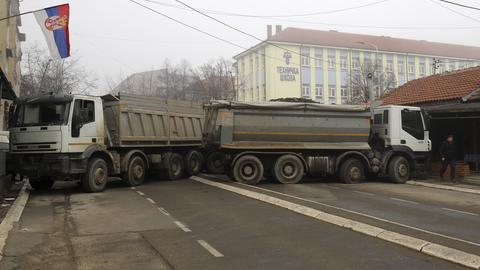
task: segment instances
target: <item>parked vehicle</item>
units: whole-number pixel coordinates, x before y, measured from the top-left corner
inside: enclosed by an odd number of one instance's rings
[[[383,106],[375,108],[373,123],[370,110],[365,106],[343,105],[323,105],[312,103],[293,103],[277,102],[255,103],[250,104],[236,102],[216,101],[206,105],[205,136],[205,144],[210,147],[210,155],[216,154],[218,159],[207,160],[208,167],[220,169],[222,165],[230,177],[239,182],[247,184],[257,184],[265,177],[272,176],[281,183],[290,184],[300,182],[306,173],[337,176],[347,183],[360,183],[368,176],[387,175],[394,183],[404,183],[414,174],[420,175],[424,173],[431,145],[428,133],[428,121],[420,108],[403,106]],[[208,163],[216,161],[217,165]]]
[[[21,98],[16,101],[11,111],[10,124],[10,170],[29,177],[31,185],[37,189],[50,188],[56,180],[80,180],[85,192],[98,192],[104,190],[107,182],[107,177],[118,175],[130,186],[142,185],[147,170],[164,170],[169,178],[176,179],[186,175],[195,175],[201,170],[203,157],[201,152],[204,115],[201,104],[125,94],[116,97],[111,95],[100,97],[77,95],[49,95]]]

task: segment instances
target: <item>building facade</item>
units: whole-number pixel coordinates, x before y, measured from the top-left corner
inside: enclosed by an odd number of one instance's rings
[[[354,90],[359,74],[363,74],[366,67],[374,66],[377,73],[381,73],[373,83],[378,92],[386,88],[393,88],[415,79],[435,74],[480,65],[480,47],[475,47],[396,38],[345,33],[334,31],[324,31],[294,28],[281,29],[281,25],[276,27],[276,33],[272,35],[272,27],[267,25],[267,40],[235,56],[237,70],[236,97],[238,101],[256,102],[267,101],[271,99],[289,97],[300,97],[309,98],[318,102],[328,104],[337,104],[348,103],[357,94]]]

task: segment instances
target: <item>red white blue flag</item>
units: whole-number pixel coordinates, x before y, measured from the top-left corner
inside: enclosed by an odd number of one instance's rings
[[[69,4],[65,4],[56,6],[43,9],[35,12],[34,15],[42,30],[46,39],[52,58],[65,58],[70,56],[69,29]]]

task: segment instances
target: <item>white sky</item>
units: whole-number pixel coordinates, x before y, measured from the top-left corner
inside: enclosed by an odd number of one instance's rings
[[[194,67],[217,57],[230,58],[243,50],[221,42],[178,24],[140,7],[126,0],[71,0],[70,4],[71,16],[70,23],[72,56],[79,59],[81,64],[90,72],[96,74],[99,80],[98,94],[106,91],[106,78],[118,79],[130,73],[160,68],[167,57],[173,63],[177,63],[186,58]],[[229,24],[261,38],[266,38],[266,24],[280,24],[284,27],[298,27],[387,36],[480,46],[480,11],[470,10],[464,8],[443,4],[454,10],[473,18],[467,18],[437,5],[438,0],[390,0],[375,5],[347,11],[313,16],[273,19],[253,18],[211,15]],[[182,0],[195,7],[202,9],[256,15],[276,15],[299,14],[334,10],[367,4],[379,0],[270,0],[266,1],[254,0],[229,1],[211,0]],[[186,23],[245,47],[250,47],[259,42],[193,12],[137,0],[157,10]],[[32,14],[23,16],[21,31],[27,34],[27,41],[24,46],[33,43],[46,47],[41,31]],[[22,12],[65,3],[57,0],[23,0],[20,7]],[[365,28],[358,25],[390,27],[435,28],[462,27],[477,27],[473,29],[442,29],[430,30]],[[480,6],[480,0],[453,0],[466,5]],[[156,0],[162,3],[180,5],[173,0]],[[292,20],[305,21],[314,23],[302,23],[282,20]],[[352,25],[340,26],[333,24]]]

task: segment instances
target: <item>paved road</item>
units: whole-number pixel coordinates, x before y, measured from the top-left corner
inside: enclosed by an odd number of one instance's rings
[[[289,211],[186,179],[174,182],[152,181],[135,189],[127,188],[118,183],[112,183],[106,192],[98,194],[83,194],[75,186],[63,186],[59,189],[44,193],[33,191],[20,222],[9,237],[0,269],[461,269],[461,267],[387,242],[302,216]],[[389,217],[402,216],[404,212],[414,212],[406,202],[388,199],[394,195],[400,199],[418,199],[418,207],[423,206],[426,195],[420,199],[392,193],[381,184],[369,184],[362,186],[344,186],[337,184],[310,183],[292,186],[269,184],[260,187],[330,203],[347,200],[359,210],[373,209],[380,214],[388,212],[399,212]],[[463,206],[443,200],[444,205],[430,197],[430,205],[420,213],[432,212],[434,217],[440,216],[435,207],[447,206],[460,210],[477,211],[477,206],[467,203]],[[446,218],[456,215],[463,221],[473,222],[479,217],[446,212]],[[386,203],[388,209],[374,207]],[[370,192],[377,195],[362,194],[355,191]],[[438,191],[425,190],[426,194]],[[402,193],[403,186],[396,186]],[[403,217],[402,222],[410,219]]]

